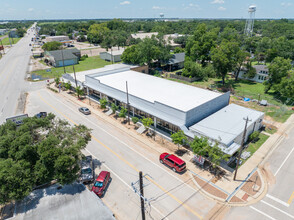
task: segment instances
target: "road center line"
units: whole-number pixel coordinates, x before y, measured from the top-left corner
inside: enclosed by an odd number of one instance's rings
[[[89,118],[83,115],[80,116],[82,117],[89,122],[94,126],[99,128],[99,129],[103,131],[107,134],[115,139],[119,142],[121,143],[148,161],[159,168],[160,169],[164,171],[169,175],[176,179],[182,183],[195,192],[199,192],[194,188],[177,177],[168,172],[161,166],[160,166],[152,161],[142,154],[133,148],[131,147],[127,144],[101,127],[93,122],[94,121],[89,120]],[[62,104],[73,111],[75,114],[77,111],[73,109],[69,106],[65,104],[55,97],[49,93],[51,97],[55,99]],[[99,115],[98,117],[100,117]]]
[[[290,156],[294,150],[294,146],[283,162],[275,173],[274,175],[275,177],[285,163]]]
[[[286,212],[268,203],[262,200],[261,201],[261,202],[273,208],[274,209],[275,209],[288,216],[293,219],[294,219],[294,216],[293,216]]]
[[[149,182],[150,181],[152,181],[155,185],[177,202],[181,205],[187,210],[191,213],[198,217],[199,219],[203,219],[203,217],[191,208],[186,204],[180,200],[175,196],[163,187],[150,178]],[[108,147],[100,141],[95,137],[91,135],[92,138],[102,146],[108,150],[132,168],[138,172],[139,172],[139,169],[138,169],[121,156]],[[58,110],[44,99],[40,94],[38,91],[38,94],[41,100],[53,109],[64,117],[71,122],[76,125],[78,124]]]
[[[293,199],[294,199],[294,191],[288,201],[289,206],[291,204]]]
[[[272,220],[276,220],[276,219],[261,211],[257,209],[252,206],[250,206],[250,208],[263,215]]]
[[[283,205],[287,207],[289,207],[289,204],[279,199],[268,194],[265,196]]]

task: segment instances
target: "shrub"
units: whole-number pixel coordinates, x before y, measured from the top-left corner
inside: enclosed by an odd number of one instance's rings
[[[114,103],[111,104],[112,113],[114,114],[119,108],[119,106],[118,106]]]
[[[137,117],[132,117],[132,121],[135,125],[139,120]]]
[[[258,131],[254,131],[253,133],[249,135],[248,141],[253,141],[257,139],[258,139],[260,133]]]
[[[100,105],[101,109],[105,109],[107,104],[108,104],[108,102],[106,98],[102,98],[101,100],[100,98]]]

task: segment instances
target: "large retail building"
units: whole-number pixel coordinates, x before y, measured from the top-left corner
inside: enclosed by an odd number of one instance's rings
[[[240,148],[242,134],[245,124],[244,118],[248,117],[251,121],[248,124],[248,131],[246,137],[254,131],[260,129],[264,114],[260,112],[233,104],[229,104],[230,98],[230,93],[221,93],[195,87],[157,77],[142,73],[146,72],[144,68],[121,65],[112,68],[108,67],[83,75],[82,83],[87,89],[89,96],[97,100],[104,98],[108,99],[109,104],[114,103],[120,106],[126,106],[128,98],[130,107],[130,117],[135,116],[139,118],[148,117],[153,118],[155,130],[169,135],[182,129],[188,137],[193,138],[196,136],[206,136],[212,141],[218,141],[222,150],[228,154],[232,155]]]

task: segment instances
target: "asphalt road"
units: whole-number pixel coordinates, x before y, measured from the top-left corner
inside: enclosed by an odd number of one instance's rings
[[[23,94],[27,91],[29,91],[36,88],[40,88],[46,82],[36,83],[32,83],[25,81],[25,77],[28,67],[28,65],[31,53],[30,41],[33,34],[30,30],[26,36],[25,36],[6,53],[0,61],[0,124],[4,122],[6,118],[18,114],[22,114],[22,109],[18,109],[18,103],[25,100]],[[22,98],[23,100],[19,100]]]
[[[294,128],[293,124],[286,136],[269,158],[267,162],[271,171],[273,175],[273,182],[269,185],[269,189],[267,195],[259,202],[253,205],[248,207],[236,208],[237,207],[231,209],[226,219],[232,220],[239,219],[254,219],[265,220],[269,219],[274,220],[288,220],[294,219],[294,183],[293,185],[294,177],[294,168],[293,164],[294,158]]]
[[[78,111],[78,106],[70,101],[59,96],[46,89],[30,92],[26,109],[28,114],[32,115],[40,111],[52,112],[62,119],[66,119],[72,124],[83,124],[92,129],[92,140],[88,145],[85,151],[86,154],[92,154],[95,159],[95,163],[97,167],[97,173],[102,170],[109,170],[113,178],[102,200],[120,219],[140,219],[140,201],[138,196],[134,191],[131,184],[138,181],[138,172],[141,171],[147,176],[144,179],[144,194],[150,205],[147,204],[147,219],[203,219],[206,214],[213,208],[216,203],[203,197],[202,194],[195,189],[192,181],[187,173],[181,175],[175,173],[168,168],[159,163],[159,153],[151,149],[136,139],[121,131],[101,118],[93,115],[85,116]]]

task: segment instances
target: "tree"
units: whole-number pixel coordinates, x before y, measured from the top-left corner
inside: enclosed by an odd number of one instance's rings
[[[120,111],[118,116],[122,118],[126,118],[126,117],[128,110],[124,107],[122,107]]]
[[[180,47],[176,47],[173,52],[176,53],[181,53],[186,51],[184,49]]]
[[[117,112],[116,111],[119,109],[119,105],[118,107],[115,103],[112,103],[111,106],[112,112],[113,114]]]
[[[159,47],[157,45],[158,41],[156,40],[154,36],[151,38],[146,38],[141,42],[138,45],[139,56],[142,58],[141,63],[141,64],[146,63],[147,63],[148,67],[150,67],[150,64],[152,60],[157,59],[160,55],[161,52]]]
[[[79,99],[81,98],[79,97],[84,95],[84,89],[79,86],[76,87],[76,91],[78,98]]]
[[[53,180],[57,180],[61,184],[70,184],[78,179],[80,167],[80,161],[82,156],[81,149],[84,149],[91,138],[89,129],[82,125],[74,126],[70,126],[68,122],[57,118],[51,113],[45,118],[30,117],[24,120],[22,125],[18,126],[10,121],[0,125],[0,201],[1,204],[15,200],[21,200],[31,192],[35,186],[47,183]]]
[[[278,84],[281,82],[282,78],[288,75],[288,71],[292,68],[291,61],[290,59],[285,59],[281,57],[276,57],[269,66],[268,68],[269,70],[269,77],[268,81],[265,82],[265,91],[266,93],[271,89],[273,85]]]
[[[101,109],[105,109],[107,104],[108,104],[108,102],[106,98],[101,98],[100,101],[100,107]]]
[[[172,134],[171,136],[172,142],[179,146],[179,145],[183,145],[183,144],[187,143],[187,139],[188,141],[187,137],[182,130],[181,130],[177,132]]]
[[[145,118],[145,116],[142,120],[142,123],[146,130],[147,129],[149,132],[150,126],[154,123],[152,119],[153,118]]]
[[[66,90],[70,90],[71,88],[71,83],[69,82],[65,83],[64,82],[64,86]]]
[[[89,27],[89,32],[88,30],[87,39],[90,41],[88,42],[100,44],[109,36],[110,31],[107,27],[107,24],[105,23],[101,23],[103,24],[94,24]]]
[[[278,84],[273,86],[274,90],[281,96],[280,98],[284,100],[287,103],[291,105],[293,105],[294,103],[294,73],[293,71],[289,71],[288,74],[288,76],[282,78],[281,82]]]
[[[55,86],[58,86],[60,82],[60,78],[58,77],[57,76],[54,80],[55,82]]]
[[[195,154],[206,157],[208,156],[208,153],[211,147],[210,146],[209,141],[208,143],[208,138],[204,137],[199,137],[195,136],[193,140],[190,144],[190,146],[194,154]]]
[[[237,60],[237,54],[239,49],[239,45],[235,42],[233,42],[223,41],[220,45],[212,50],[212,54],[211,56],[213,63],[214,66],[218,75],[222,78],[222,82],[224,86],[225,83],[225,78],[228,72],[234,70],[232,69],[236,66]]]
[[[62,43],[55,41],[51,41],[53,42],[48,42],[43,45],[42,48],[43,50],[47,51],[60,50],[62,46]]]
[[[137,122],[139,122],[139,119],[136,117],[132,117],[132,121],[136,126]]]
[[[139,50],[137,45],[132,45],[134,46],[131,46],[125,49],[121,57],[121,58],[124,63],[137,64],[143,63],[143,61],[139,54]]]
[[[236,67],[235,77],[235,81],[239,80],[238,79],[239,74],[242,67],[246,58],[250,56],[250,54],[246,51],[240,49],[240,51],[239,49],[236,55],[236,65],[235,69]]]

